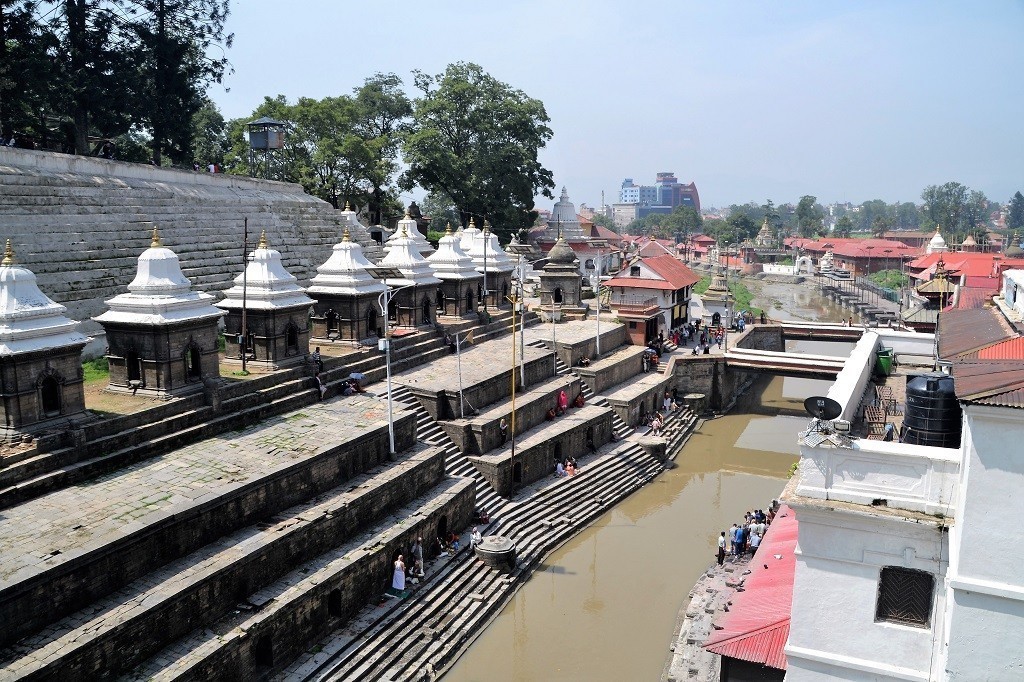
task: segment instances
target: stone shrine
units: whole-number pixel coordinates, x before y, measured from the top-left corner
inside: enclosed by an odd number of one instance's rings
[[[309,309],[315,303],[297,283],[296,278],[283,267],[281,253],[269,247],[264,230],[244,272],[237,276],[233,287],[224,292],[225,298],[215,305],[226,311],[225,324],[225,362],[240,362],[242,348],[248,356],[247,360],[265,368],[276,369],[300,362],[308,351],[309,339]],[[245,326],[246,336],[243,343],[243,305],[246,312]]]
[[[732,308],[733,296],[728,288],[723,269],[720,268],[713,277],[709,288],[700,296],[704,309],[703,322],[705,326],[716,327],[723,325],[727,327],[731,326],[733,314]]]
[[[39,290],[34,272],[15,264],[11,242],[8,238],[3,260],[0,264],[0,405],[3,411],[3,438],[13,439],[32,427],[39,427],[54,419],[81,413],[85,410],[81,361],[81,351],[90,339],[77,331],[78,323],[64,316],[65,306],[55,303]]]
[[[223,312],[212,305],[213,295],[191,291],[191,281],[182,274],[178,256],[171,250],[162,246],[158,230],[153,228],[151,247],[139,256],[136,278],[128,285],[129,291],[107,301],[108,311],[93,319],[101,324],[107,335],[107,354],[110,372],[109,389],[154,394],[164,396],[202,390],[204,377],[219,377],[218,324]]]
[[[391,235],[383,247],[385,253],[389,253],[393,247],[394,243],[400,238],[404,230],[408,237],[412,239],[418,252],[425,257],[434,253],[434,248],[426,239],[419,229],[416,220],[412,218],[408,209],[407,209],[402,220],[398,221],[396,229]]]
[[[484,276],[475,269],[472,259],[461,249],[460,238],[453,233],[449,223],[445,235],[439,241],[438,250],[427,258],[437,278],[441,280],[437,300],[437,312],[442,315],[459,316],[468,316],[476,313],[476,292]]]
[[[474,238],[472,247],[468,253],[477,271],[485,277],[479,294],[482,305],[495,307],[504,307],[510,305],[506,298],[511,290],[512,273],[516,266],[505,251],[501,248],[497,235],[490,231],[490,225],[485,221],[483,230]]]
[[[540,274],[540,282],[539,292],[541,301],[540,308],[543,314],[556,319],[567,317],[573,319],[581,319],[586,316],[588,309],[581,301],[582,280],[578,268],[578,262],[575,251],[560,237],[548,253],[548,261]]]
[[[433,325],[435,321],[436,302],[441,281],[435,274],[430,264],[420,253],[413,238],[408,235],[407,227],[403,226],[399,233],[399,237],[391,242],[391,249],[380,262],[378,267],[400,272],[400,277],[385,277],[385,284],[394,290],[388,304],[387,320],[401,326],[412,327]]]
[[[378,298],[387,289],[384,283],[370,275],[366,270],[373,265],[364,255],[360,244],[351,240],[347,228],[340,242],[333,247],[332,255],[325,263],[317,268],[318,274],[313,277],[307,292],[314,300],[314,309],[311,317],[313,340],[333,341],[340,339],[358,341],[375,335],[382,338],[383,330]]]

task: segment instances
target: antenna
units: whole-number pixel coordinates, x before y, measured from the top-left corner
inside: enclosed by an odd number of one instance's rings
[[[838,418],[842,413],[842,407],[836,400],[823,396],[812,396],[803,401],[804,409],[814,418],[825,421],[829,421]]]

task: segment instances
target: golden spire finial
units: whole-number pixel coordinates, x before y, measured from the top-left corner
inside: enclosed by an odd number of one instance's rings
[[[257,249],[267,249],[268,245],[265,228],[261,232],[261,233],[257,247]]]
[[[11,266],[14,262],[14,253],[11,240],[9,237],[6,241],[6,247],[4,253],[4,257],[0,265],[7,266]]]
[[[445,235],[453,235],[452,228],[450,221],[448,221],[446,227]]]
[[[489,222],[485,217],[483,227],[483,232],[489,232],[490,228],[490,226]]]
[[[402,225],[402,232],[400,236],[402,238],[409,238],[408,232],[406,226]]]
[[[346,211],[350,211],[352,210],[350,204],[351,203],[347,200],[346,199],[344,210]]]
[[[469,223],[469,227],[471,228],[475,228],[475,221],[474,217],[471,216]]]
[[[158,248],[162,246],[161,239],[158,230],[158,228],[154,226],[152,233],[151,242],[151,248]]]
[[[342,242],[347,242],[351,241],[350,233],[348,227],[346,226],[343,232],[342,238]]]

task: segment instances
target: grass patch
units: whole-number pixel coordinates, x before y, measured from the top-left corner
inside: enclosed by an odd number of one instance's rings
[[[82,363],[84,381],[88,382],[92,381],[109,379],[109,365],[107,357],[101,357],[92,360],[88,360]]]
[[[733,310],[737,311],[749,310],[754,316],[759,316],[763,311],[761,308],[751,305],[754,295],[743,282],[735,279],[730,279],[729,284],[729,289],[732,294],[734,299]],[[711,283],[711,276],[702,276],[699,282],[694,285],[693,292],[699,295],[705,293]]]

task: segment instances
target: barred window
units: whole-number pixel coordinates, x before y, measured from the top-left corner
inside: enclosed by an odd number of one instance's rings
[[[929,628],[931,615],[934,587],[934,576],[929,572],[892,566],[881,568],[875,618],[877,622],[882,621]]]

